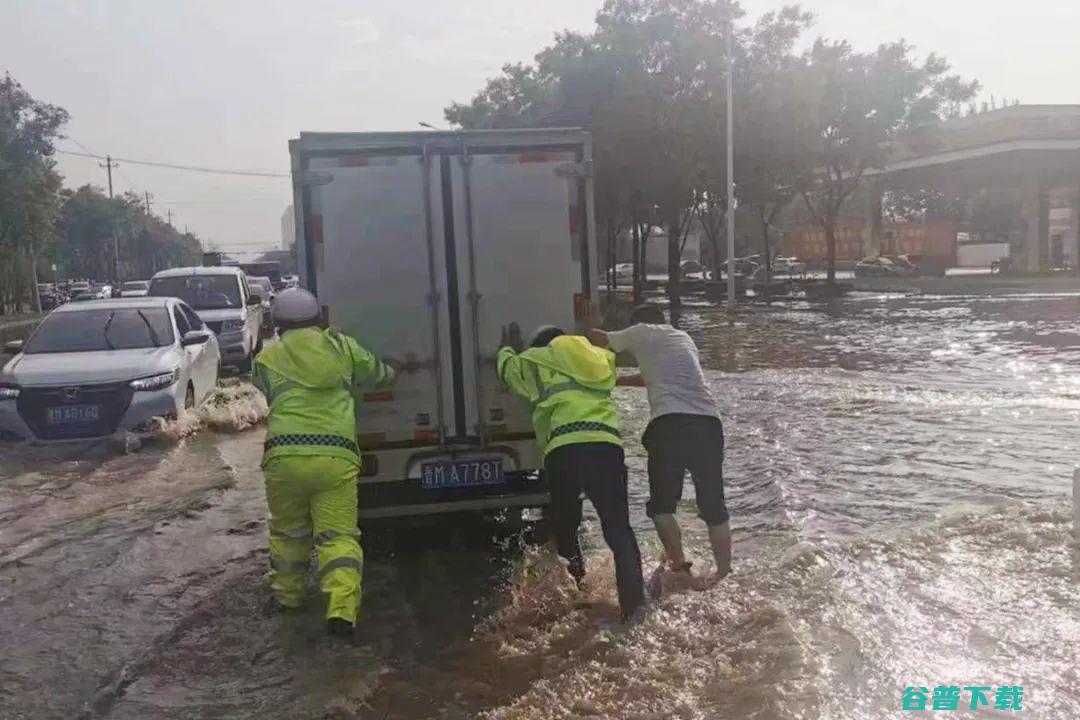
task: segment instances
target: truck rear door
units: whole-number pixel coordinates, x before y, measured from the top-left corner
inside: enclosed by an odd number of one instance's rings
[[[431,270],[446,267],[441,224],[429,222],[441,214],[441,187],[438,164],[420,154],[341,153],[309,157],[309,225],[308,278],[328,314],[331,323],[349,333],[378,357],[429,362],[428,371],[402,374],[392,389],[365,390],[358,428],[360,445],[370,447],[388,444],[439,443],[439,429],[452,413],[449,368],[439,360],[448,343],[446,304],[437,300],[446,297],[446,273]]]
[[[497,376],[493,358],[499,346],[502,327],[516,321],[526,337],[538,326],[551,323],[572,332],[591,292],[590,263],[583,178],[578,175],[580,156],[575,149],[465,147],[451,162],[456,242],[457,289],[461,320],[462,369],[469,431],[486,443],[532,437],[530,406],[509,394]]]

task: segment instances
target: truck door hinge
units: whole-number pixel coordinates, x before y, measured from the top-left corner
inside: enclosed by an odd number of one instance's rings
[[[569,163],[557,166],[555,170],[556,175],[560,177],[568,177],[587,178],[592,177],[592,161],[588,161],[577,163]]]
[[[305,171],[294,174],[294,185],[299,186],[311,186],[326,185],[330,183],[334,180],[333,174],[324,172],[310,171]]]

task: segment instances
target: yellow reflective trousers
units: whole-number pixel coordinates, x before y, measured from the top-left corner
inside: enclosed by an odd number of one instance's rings
[[[320,588],[329,597],[325,617],[342,619],[355,624],[361,601],[362,556],[357,525],[357,463],[340,457],[312,455],[300,456],[285,455],[269,458],[264,465],[269,513],[271,575],[270,584],[279,602],[286,607],[295,608],[303,605],[305,576],[309,568],[313,541],[316,548]]]

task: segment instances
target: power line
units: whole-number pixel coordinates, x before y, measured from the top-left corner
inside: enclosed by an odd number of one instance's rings
[[[276,198],[265,197],[261,198],[244,198],[225,200],[212,200],[208,201],[190,200],[170,201],[172,200],[158,200],[158,204],[171,205],[230,205],[243,202],[271,202],[278,203],[282,202],[282,198]]]
[[[138,160],[115,157],[113,159],[124,163],[177,170],[215,174],[273,178],[289,178],[288,174],[241,170],[182,165],[153,161]],[[104,160],[106,156],[91,153],[57,149],[57,153],[66,155]]]

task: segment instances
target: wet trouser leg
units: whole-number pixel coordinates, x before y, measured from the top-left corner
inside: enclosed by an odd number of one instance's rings
[[[314,528],[321,591],[327,595],[326,617],[342,619],[355,625],[360,609],[363,558],[357,525],[357,465],[347,460],[329,457],[320,459],[323,465],[320,488],[312,497],[311,510]]]
[[[300,607],[304,600],[304,580],[309,567],[312,544],[312,525],[309,508],[308,489],[299,472],[299,458],[278,457],[268,462],[264,469],[269,515],[270,586],[280,604],[290,608]]]
[[[558,554],[567,560],[569,572],[579,584],[585,578],[585,567],[578,534],[582,516],[581,487],[570,478],[563,475],[558,482],[551,482],[551,504],[549,510],[549,517],[552,533]]]
[[[309,567],[313,533],[317,547],[321,589],[328,595],[327,616],[339,618],[355,623],[359,610],[362,567],[362,555],[356,523],[357,501],[357,464],[349,460],[331,456],[280,456],[270,460],[264,467],[270,516],[271,587],[282,605],[297,608],[304,600],[304,577]]]
[[[632,615],[644,602],[644,583],[642,574],[640,552],[629,519],[627,477],[622,447],[609,443],[585,443],[561,447],[551,452],[545,462],[553,489],[560,482],[567,482],[571,489],[582,488],[594,507],[600,519],[605,540],[613,554],[620,605],[624,618]]]

